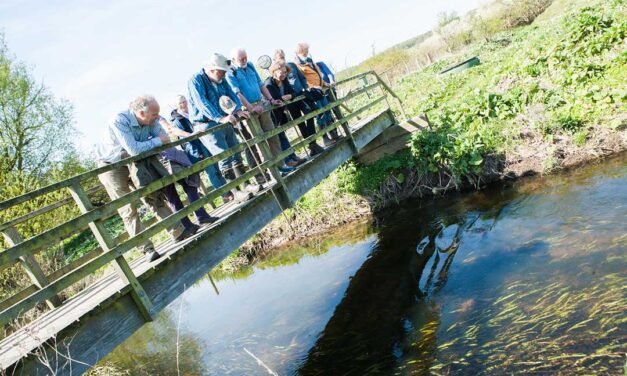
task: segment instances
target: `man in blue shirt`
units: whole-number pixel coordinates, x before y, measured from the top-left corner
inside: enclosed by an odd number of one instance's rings
[[[130,109],[120,112],[109,122],[103,142],[99,145],[96,154],[98,167],[117,162],[128,157],[133,156],[170,142],[169,138],[160,126],[159,106],[153,96],[141,96],[131,102]],[[154,155],[132,163],[106,172],[98,176],[112,201],[148,184],[158,178],[169,174]],[[166,205],[166,200],[173,202],[180,199],[173,185],[169,185],[161,190],[152,193],[142,198],[142,202],[151,208],[157,217],[161,219],[168,217],[172,212]],[[118,210],[129,236],[133,237],[144,229],[138,214],[135,203],[131,203],[124,206]],[[178,241],[193,235],[199,229],[185,216],[179,224],[168,229],[170,236]],[[137,248],[145,254],[147,261],[153,261],[160,256],[155,250],[152,242],[148,240]]]
[[[264,105],[263,101],[269,102],[273,105],[282,105],[283,101],[273,99],[258,74],[252,63],[248,62],[247,58],[247,54],[244,49],[239,48],[232,50],[232,57],[234,66],[227,74],[226,78],[233,91],[246,109],[258,120],[263,130],[267,132],[275,128],[270,111],[264,111]],[[280,141],[277,135],[267,140],[271,153],[275,156],[282,152]],[[252,168],[256,166],[258,161],[262,161],[257,152],[253,148],[252,152],[247,153],[248,164]],[[242,127],[243,136],[247,139],[253,138],[248,129]],[[293,169],[283,164],[277,167],[282,172],[289,172]],[[262,184],[265,180],[261,174],[255,176],[258,183]]]
[[[232,114],[228,114],[223,111],[218,103],[221,96],[228,96],[236,105],[234,113],[239,117],[244,118],[249,117],[242,109],[238,98],[224,79],[230,63],[223,55],[215,53],[209,59],[198,73],[194,74],[188,83],[189,113],[189,119],[193,123],[195,131],[203,131],[224,123],[236,124],[238,119]],[[217,155],[232,147],[240,145],[232,126],[220,130],[203,136],[199,138],[213,156]],[[219,161],[219,168],[226,181],[231,181],[245,173],[240,152]],[[241,203],[252,196],[235,189],[232,192],[236,201]],[[257,191],[253,186],[248,192]]]

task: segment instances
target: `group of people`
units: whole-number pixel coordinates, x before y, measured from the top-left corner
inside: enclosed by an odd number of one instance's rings
[[[218,53],[212,54],[199,71],[189,79],[187,96],[177,95],[169,120],[160,115],[160,106],[156,99],[149,95],[140,96],[131,102],[128,109],[116,114],[107,125],[106,134],[96,152],[98,166],[104,166],[169,143],[172,137],[184,138],[226,123],[230,125],[155,155],[122,165],[99,175],[99,180],[113,200],[200,161],[223,152],[253,138],[252,119],[266,132],[328,105],[335,95],[335,77],[325,63],[312,61],[307,43],[298,43],[294,62],[286,62],[284,50],[276,49],[269,70],[269,77],[263,82],[244,49],[238,47],[232,51],[230,60]],[[245,174],[248,168],[253,169],[265,161],[255,145],[246,145],[244,161],[240,152],[234,153],[205,169],[209,182],[217,189]],[[142,198],[142,202],[161,220],[184,207],[175,187],[171,184]],[[186,216],[166,230],[176,243],[194,235],[202,224],[214,223],[217,219],[201,207],[195,211],[197,225]],[[253,197],[272,178],[260,168],[253,180],[222,194],[222,201],[243,202]],[[129,203],[118,210],[129,236],[133,237],[143,230],[136,204]],[[193,174],[176,182],[185,192],[190,203],[199,199],[203,185],[199,174]],[[273,157],[292,147],[284,131],[266,140]],[[315,116],[318,127],[324,128],[342,117],[338,107]],[[286,174],[307,160],[291,152],[277,168],[282,174]],[[161,257],[149,240],[137,247],[149,262]],[[308,138],[316,133],[313,117],[297,125],[303,138]],[[334,129],[321,137],[324,147],[331,146],[340,137]],[[320,153],[325,149],[312,139],[307,146],[309,157]],[[300,96],[305,96],[303,100],[291,101]],[[270,112],[265,110],[272,104]]]

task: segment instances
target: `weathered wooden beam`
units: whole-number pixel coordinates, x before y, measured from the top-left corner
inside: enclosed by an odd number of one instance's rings
[[[342,122],[341,123],[342,129],[343,129],[345,134],[348,138],[349,144],[353,150],[353,151],[356,155],[359,151],[356,145],[350,129],[349,125],[347,121],[342,120],[346,118],[341,114],[341,111],[337,110],[332,112],[336,115],[337,120]],[[329,93],[334,102],[337,101],[335,94],[331,89]]]
[[[286,193],[286,187],[281,174],[276,165],[277,164],[272,164],[269,169],[272,176],[278,184],[278,189],[272,188],[277,196],[277,200],[282,210],[284,210],[292,206],[292,203]],[[250,127],[251,132],[253,136],[259,136],[264,134],[264,131],[261,127],[257,116],[252,116],[247,122]],[[267,161],[275,158],[271,152],[267,140],[258,144],[263,158]],[[282,163],[283,159],[279,159],[276,163]],[[259,173],[264,174],[263,169]],[[257,161],[258,165],[261,161]],[[251,153],[254,158],[254,153]]]
[[[374,74],[374,71],[369,71],[349,77],[345,79],[340,80],[336,82],[336,86],[338,85],[342,85],[348,82],[359,79],[368,75]]]
[[[117,274],[123,281],[131,287],[131,295],[137,306],[142,316],[148,321],[152,321],[154,316],[153,305],[146,293],[134,274],[123,255],[116,257],[113,265]],[[116,246],[116,242],[107,230],[101,220],[95,220],[89,224],[91,231],[104,252],[109,252]],[[76,203],[82,213],[88,212],[94,208],[87,195],[79,183],[75,183],[68,189]]]
[[[0,231],[8,227],[16,225],[22,223],[40,215],[47,213],[53,210],[63,206],[73,201],[72,197],[67,197],[56,202],[46,206],[38,209],[16,218],[6,222],[0,225]],[[93,187],[87,191],[87,194],[91,194],[99,191],[105,189],[100,185]]]
[[[376,77],[378,81],[382,84],[386,91],[387,91],[398,101],[403,118],[403,121],[407,120],[408,118],[404,109],[404,106],[399,96],[392,90],[390,86],[383,81],[377,73],[373,71],[373,73]]]
[[[41,289],[49,284],[48,279],[38,263],[37,262],[32,255],[26,254],[19,258],[25,270],[28,277],[36,288]],[[10,246],[14,246],[22,242],[23,240],[21,236],[15,228],[11,226],[3,229],[2,232],[7,242]],[[54,308],[62,303],[57,295],[46,298],[46,303],[49,308]]]

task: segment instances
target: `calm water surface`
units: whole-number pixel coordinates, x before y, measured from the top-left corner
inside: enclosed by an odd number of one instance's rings
[[[177,375],[177,363],[181,375],[269,375],[460,374],[623,374],[627,341],[627,162],[626,156],[559,176],[517,182],[513,187],[450,196],[437,200],[409,201],[384,213],[376,229],[366,224],[349,225],[330,235],[276,251],[251,267],[234,274],[212,273],[219,296],[208,278],[196,284],[151,323],[146,325],[100,363],[138,375]]]

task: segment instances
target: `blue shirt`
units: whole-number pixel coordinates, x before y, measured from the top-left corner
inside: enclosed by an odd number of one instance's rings
[[[236,94],[240,93],[251,103],[259,102],[262,98],[261,88],[263,84],[260,77],[252,63],[248,62],[245,68],[238,67],[228,72],[226,78],[232,89]]]
[[[315,63],[317,64],[322,74],[322,79],[327,83],[332,83],[336,82],[335,77],[333,73],[324,62],[319,62]]]
[[[197,122],[209,123],[210,122],[219,122],[221,118],[227,115],[220,107],[219,102],[219,98],[224,95],[230,97],[236,105],[235,112],[241,109],[241,103],[225,79],[220,83],[216,83],[211,81],[202,68],[201,71],[195,74],[188,82],[189,114],[189,118],[192,123]]]
[[[159,135],[163,132],[160,124],[157,119],[153,124],[144,126],[139,124],[134,114],[130,109],[117,114],[109,121],[103,143],[99,144],[96,153],[97,160],[109,163],[113,163],[120,160],[124,151],[133,156],[162,145]]]

